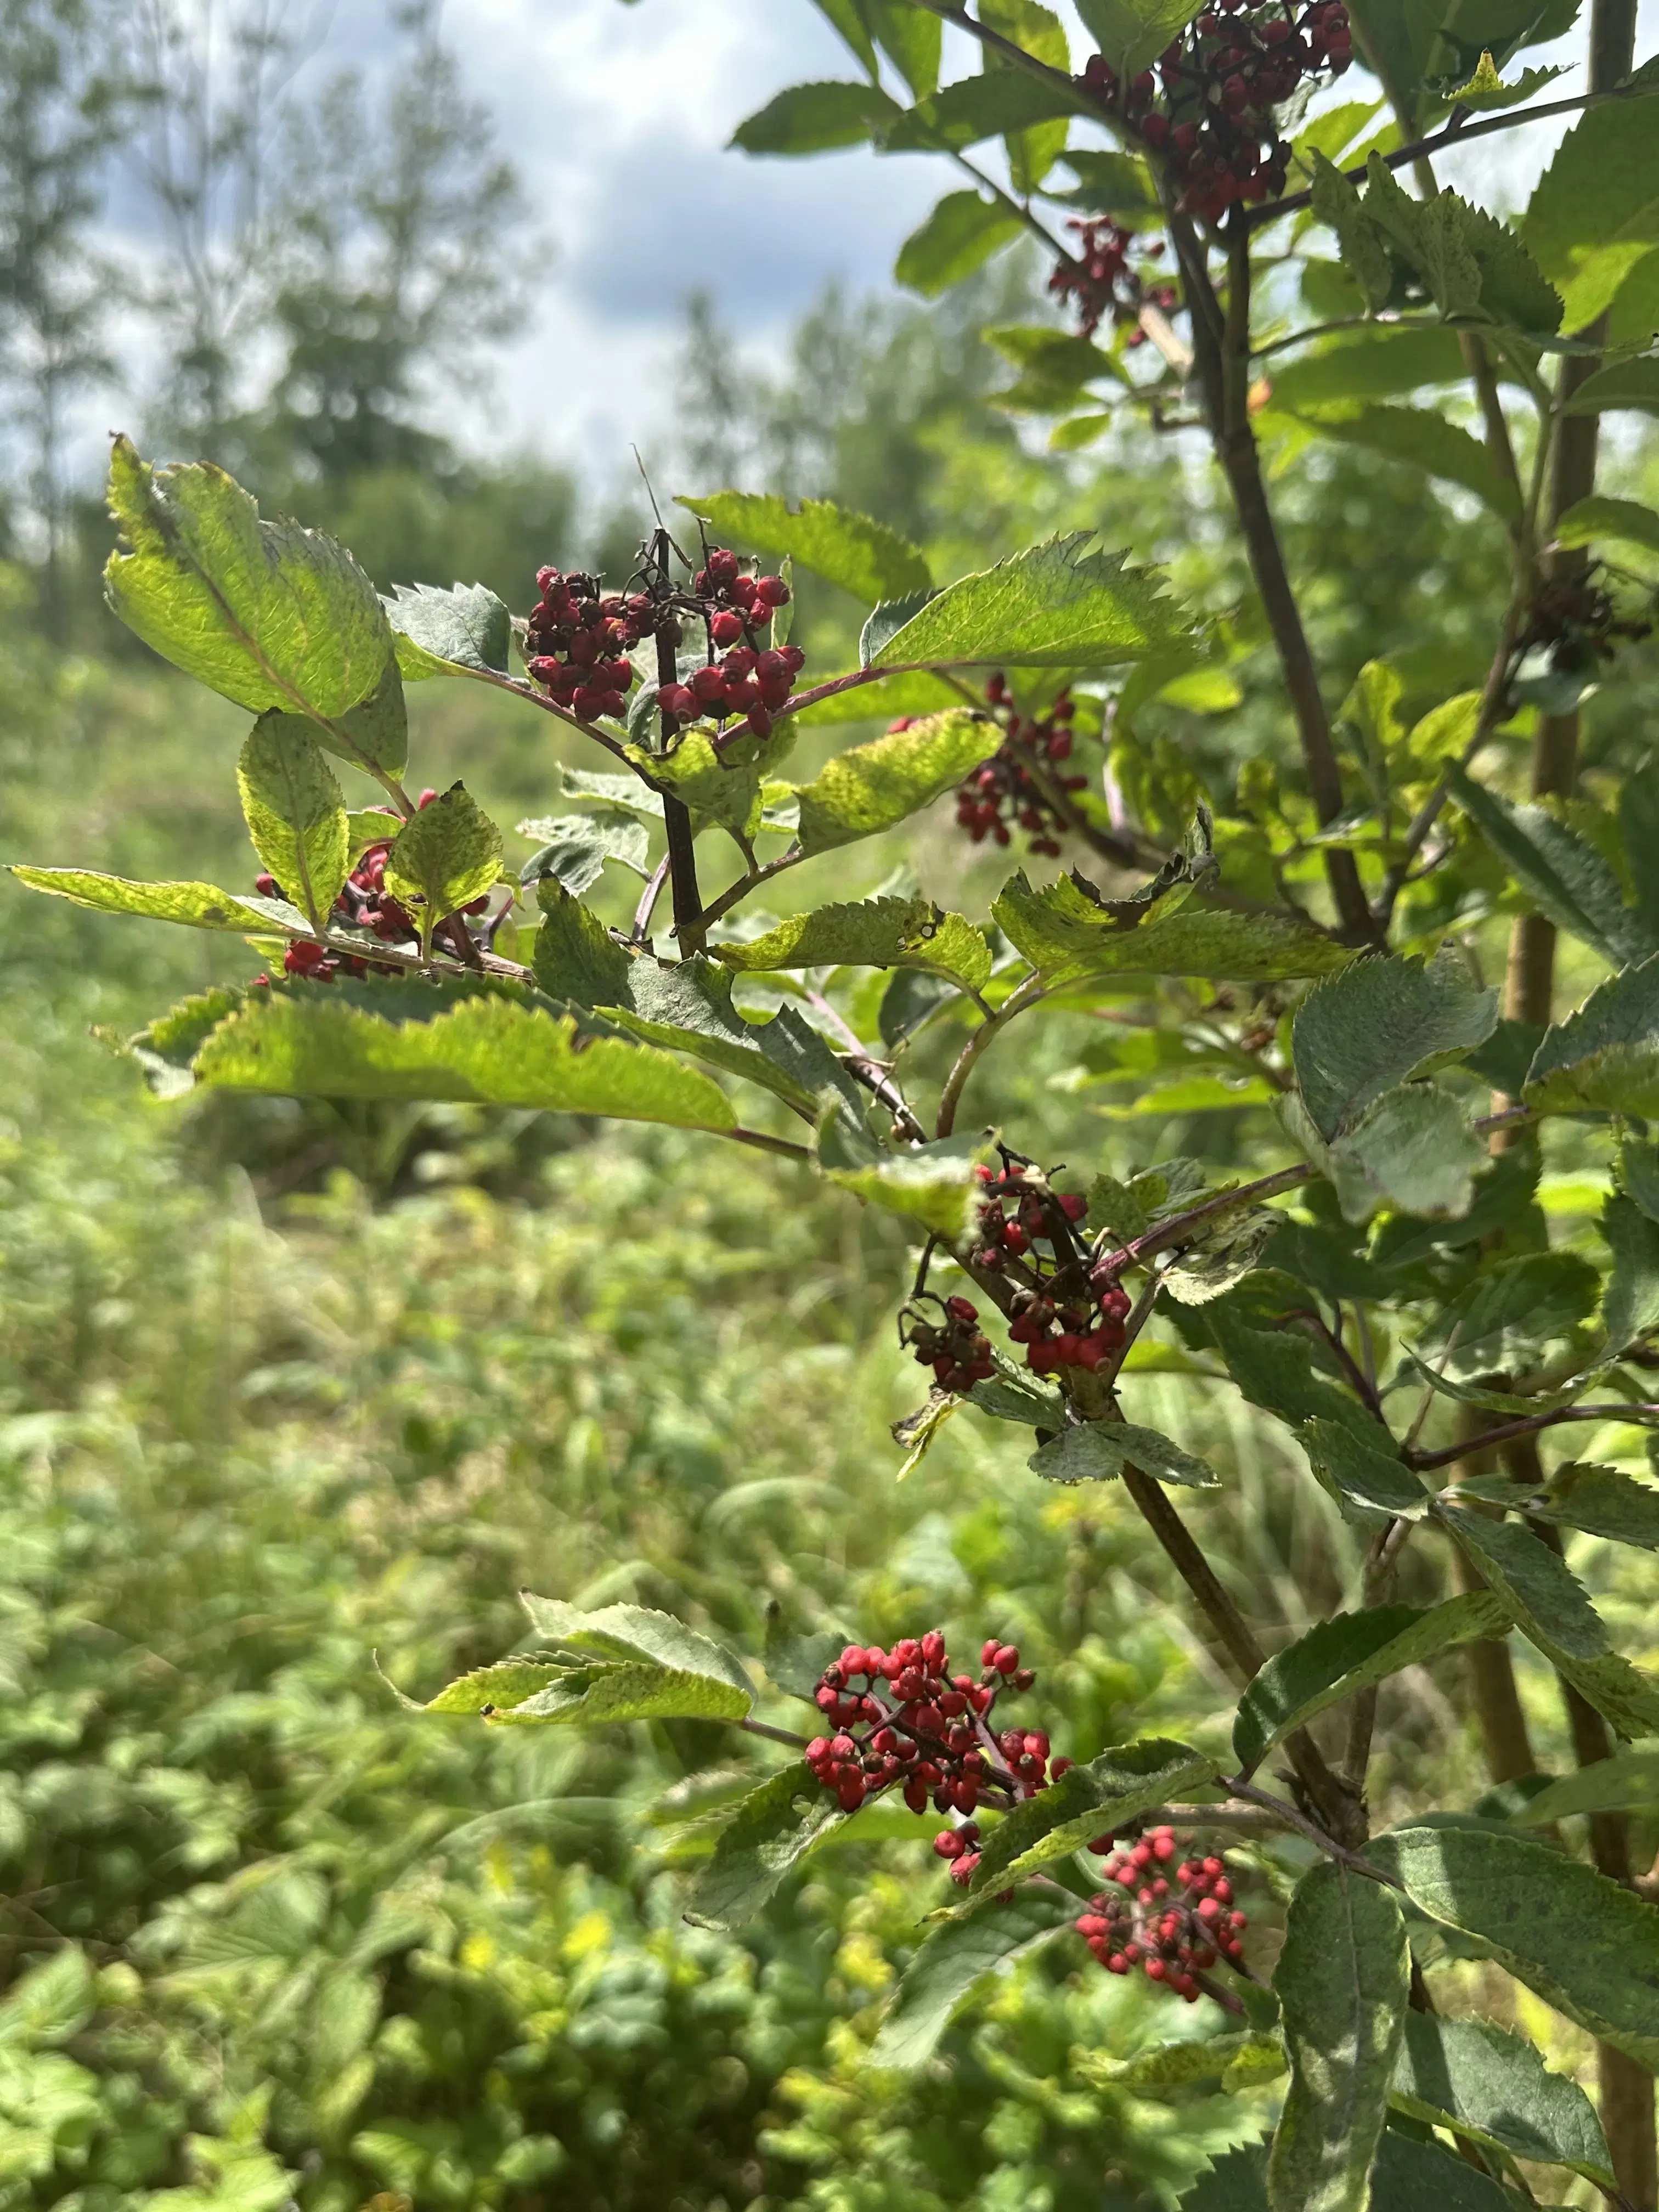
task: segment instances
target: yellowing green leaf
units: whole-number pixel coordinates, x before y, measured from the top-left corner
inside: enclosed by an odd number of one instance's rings
[[[997,726],[971,710],[958,706],[831,757],[811,783],[799,787],[800,843],[804,853],[817,854],[890,828],[954,787],[997,744]]]
[[[229,893],[202,882],[142,883],[89,871],[41,868],[17,863],[10,872],[29,888],[63,896],[97,910],[245,933],[254,932],[303,934],[311,927],[303,914],[289,903],[250,894]]]
[[[682,496],[678,502],[708,521],[718,536],[752,545],[775,557],[789,556],[867,605],[930,587],[932,580],[923,553],[887,526],[824,500],[805,500],[793,508],[779,495],[726,490],[702,496]]]
[[[819,1124],[815,1155],[817,1167],[826,1179],[860,1197],[918,1223],[949,1242],[964,1234],[978,1185],[973,1170],[991,1155],[989,1139],[956,1137],[903,1150],[884,1150],[843,1115],[831,1112]]]
[[[404,822],[386,859],[385,879],[386,892],[416,916],[426,946],[436,924],[491,889],[501,873],[503,842],[498,828],[458,782]]]
[[[290,716],[261,716],[243,746],[238,765],[238,785],[250,836],[262,864],[319,931],[324,928],[350,866],[348,820],[339,786],[307,725]]]
[[[883,654],[884,664],[986,665],[1073,668],[1113,665],[1134,659],[1186,634],[1192,625],[1183,609],[1166,593],[1161,570],[1128,568],[1126,553],[1086,552],[1094,533],[1084,532],[1057,537],[945,587],[889,640]]]
[[[255,713],[277,708],[336,721],[377,690],[392,658],[392,639],[384,611],[368,579],[347,551],[331,539],[289,521],[262,521],[253,499],[222,471],[205,462],[152,471],[125,437],[118,437],[112,454],[108,501],[124,542],[106,566],[106,586],[112,609],[147,644],[185,672]]]
[[[475,996],[428,1021],[395,1023],[362,1011],[323,984],[304,993],[261,993],[209,1036],[194,1063],[198,1079],[212,1085],[286,1095],[336,1097],[449,1099],[669,1123],[721,1132],[735,1125],[729,1102],[711,1079],[648,1045],[580,1035],[574,1017],[557,1018],[501,996]]]
[[[844,965],[912,968],[943,975],[970,989],[981,988],[991,973],[991,952],[984,935],[959,915],[945,913],[929,900],[889,897],[854,903],[831,903],[791,918],[757,939],[714,946],[714,957],[738,972],[763,972]]]

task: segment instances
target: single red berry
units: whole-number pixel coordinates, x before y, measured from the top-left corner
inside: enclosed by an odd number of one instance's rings
[[[721,647],[737,645],[743,639],[744,625],[740,617],[733,611],[723,610],[713,617],[710,622],[710,635],[715,645]]]

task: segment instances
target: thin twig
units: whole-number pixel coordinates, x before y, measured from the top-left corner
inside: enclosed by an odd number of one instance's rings
[[[647,937],[653,912],[670,869],[670,856],[665,851],[645,886],[635,911],[630,932],[630,943],[641,945]]]
[[[1479,1442],[1483,1450],[1565,1422],[1659,1420],[1659,1403],[1640,1401],[1633,1403],[1559,1407],[1540,1414],[1503,1424],[1480,1432]],[[1406,1462],[1417,1472],[1427,1472],[1468,1456],[1470,1447],[1467,1439],[1459,1444],[1427,1453],[1405,1449]]]
[[[978,1060],[1007,1022],[1038,1002],[1046,994],[1046,987],[1039,976],[1033,973],[969,1036],[946,1080],[939,1101],[935,1135],[941,1139],[951,1134],[963,1091]]]
[[[804,1749],[809,1740],[799,1735],[757,1720],[750,1717],[744,1717],[737,1724],[744,1732],[788,1746]]]

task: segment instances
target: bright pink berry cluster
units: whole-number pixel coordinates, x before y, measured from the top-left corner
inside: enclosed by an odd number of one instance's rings
[[[957,1295],[941,1300],[942,1319],[937,1323],[911,1315],[902,1325],[906,1340],[918,1363],[932,1366],[936,1382],[945,1390],[965,1393],[994,1372],[990,1341],[978,1328],[978,1308],[967,1297]]]
[[[1010,844],[1014,824],[1030,834],[1031,853],[1056,857],[1060,849],[1056,833],[1065,826],[1047,792],[1055,787],[1066,794],[1085,787],[1087,777],[1063,772],[1073,750],[1073,720],[1077,708],[1068,691],[1062,690],[1042,714],[1021,716],[1004,676],[997,672],[988,682],[985,696],[1005,735],[996,752],[977,766],[957,791],[957,823],[977,844],[988,836],[1002,848]]]
[[[971,1814],[982,1799],[1006,1806],[1043,1789],[1073,1762],[1050,1759],[1048,1736],[1011,1728],[994,1737],[986,1721],[1000,1691],[1028,1691],[1036,1677],[1021,1665],[1018,1649],[992,1638],[983,1644],[981,1674],[951,1673],[945,1638],[938,1630],[896,1641],[890,1650],[848,1645],[822,1675],[813,1701],[837,1734],[810,1741],[804,1757],[815,1777],[849,1813],[894,1782],[902,1784],[904,1802],[918,1814],[932,1802],[937,1812]],[[960,1861],[962,1848],[939,1841],[939,1855]],[[954,1878],[965,1882],[973,1869],[958,1873],[953,1863]]]
[[[1091,57],[1081,82],[1103,106],[1135,123],[1146,146],[1164,158],[1189,210],[1213,223],[1237,202],[1258,203],[1283,193],[1291,149],[1279,136],[1274,112],[1310,76],[1342,75],[1352,61],[1353,46],[1347,11],[1341,0],[1276,0],[1255,7],[1247,0],[1215,0],[1162,54],[1157,67],[1122,82],[1101,54]]]
[[[1172,1867],[1177,1850],[1188,1850],[1192,1840],[1162,1826],[1149,1831],[1129,1848],[1115,1851],[1111,1836],[1099,1838],[1088,1848],[1108,1856],[1102,1873],[1115,1887],[1097,1893],[1075,1924],[1096,1959],[1109,1972],[1125,1976],[1139,1967],[1146,1978],[1191,2002],[1202,1992],[1198,1976],[1223,1960],[1242,1961],[1247,1916],[1233,1908],[1233,1890],[1224,1860],[1218,1856],[1186,1857]]]
[[[581,573],[564,574],[548,565],[536,574],[540,599],[527,617],[528,667],[532,678],[546,686],[552,698],[586,721],[605,714],[621,715],[635,673],[627,651],[656,629],[659,611],[649,593],[602,593],[599,578]]]
[[[1012,1279],[1010,1340],[1024,1346],[1028,1367],[1043,1376],[1067,1367],[1097,1370],[1125,1344],[1131,1302],[1109,1265],[1094,1261],[1078,1231],[1087,1213],[1087,1201],[1081,1194],[1055,1192],[1039,1170],[1011,1157],[1000,1171],[986,1166],[976,1170],[988,1194],[978,1213],[979,1247],[973,1257],[978,1268]]]
[[[1090,218],[1069,218],[1066,227],[1078,234],[1078,249],[1058,264],[1048,279],[1048,290],[1060,300],[1074,302],[1080,333],[1091,337],[1107,314],[1116,323],[1133,320],[1149,303],[1167,313],[1179,306],[1179,291],[1168,283],[1146,284],[1144,271],[1131,267],[1129,258],[1135,235],[1105,216]],[[1146,260],[1157,259],[1164,252],[1163,240],[1154,240],[1139,248]],[[1145,333],[1136,330],[1127,341],[1133,345],[1141,343]]]
[[[404,907],[385,891],[385,872],[392,837],[367,847],[337,896],[328,920],[332,927],[368,931],[387,943],[406,943],[417,938],[416,923]],[[292,940],[284,951],[284,969],[288,974],[326,981],[341,971],[353,977],[399,973],[395,967],[357,956],[334,953],[312,940]],[[271,876],[264,872],[255,878],[255,889],[263,896],[286,899],[287,894]],[[486,893],[462,909],[470,915],[483,912],[489,902]],[[421,793],[418,804],[422,810],[439,796],[430,787]],[[386,813],[394,831],[398,819],[387,808],[369,811]]]

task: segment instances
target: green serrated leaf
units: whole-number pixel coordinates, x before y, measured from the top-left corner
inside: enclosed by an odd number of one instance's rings
[[[901,246],[893,270],[895,281],[925,298],[934,298],[975,273],[999,250],[1021,235],[1024,228],[1018,216],[998,204],[985,200],[977,191],[969,189],[947,195]]]
[[[1560,1557],[1522,1525],[1443,1504],[1436,1513],[1511,1613],[1519,1629],[1606,1718],[1617,1734],[1627,1741],[1659,1731],[1659,1682],[1640,1672],[1613,1647],[1610,1632],[1582,1585]]]
[[[1315,1474],[1331,1492],[1363,1509],[1408,1519],[1421,1518],[1427,1510],[1427,1495],[1419,1481],[1398,1457],[1393,1438],[1380,1425],[1363,1416],[1356,1421],[1347,1402],[1334,1391],[1330,1392],[1344,1418],[1318,1413],[1303,1422],[1298,1437]]]
[[[429,947],[433,930],[438,923],[493,887],[501,873],[503,848],[501,832],[459,781],[404,822],[387,854],[385,871],[386,891],[417,918],[423,949]]]
[[[1218,1488],[1219,1478],[1207,1462],[1188,1452],[1157,1431],[1128,1423],[1091,1422],[1070,1425],[1036,1451],[1027,1462],[1030,1470],[1048,1480],[1067,1484],[1117,1479],[1128,1463],[1159,1480],[1196,1488]]]
[[[1625,905],[1616,874],[1603,856],[1573,830],[1538,805],[1517,806],[1476,783],[1455,763],[1448,771],[1449,789],[1502,859],[1528,898],[1559,927],[1578,938],[1618,968],[1645,956],[1656,949],[1636,915]]]
[[[1358,186],[1340,172],[1322,150],[1310,149],[1312,210],[1316,218],[1335,233],[1342,264],[1357,282],[1366,307],[1375,312],[1388,305],[1395,285],[1393,261],[1376,220],[1363,204]]]
[[[1547,1030],[1528,1070],[1522,1101],[1539,1113],[1594,1111],[1659,1117],[1659,954],[1607,980],[1576,1012]]]
[[[1195,2039],[1164,2044],[1123,2058],[1081,2048],[1073,2054],[1073,2067],[1087,2081],[1139,2095],[1155,2095],[1206,2082],[1218,2082],[1229,2093],[1276,2079],[1286,2070],[1283,2045],[1279,2035],[1246,2029],[1200,2039]]]
[[[1291,419],[1324,437],[1413,465],[1469,491],[1507,522],[1519,515],[1519,498],[1512,483],[1495,468],[1486,447],[1472,434],[1430,407],[1410,408],[1371,403],[1343,403],[1298,410]]]
[[[1450,1093],[1434,1083],[1416,1082],[1387,1091],[1328,1147],[1315,1137],[1309,1152],[1334,1181],[1345,1218],[1354,1224],[1365,1221],[1384,1203],[1411,1215],[1450,1220],[1468,1215],[1474,1199],[1475,1176],[1490,1161],[1488,1148],[1468,1121],[1463,1108]],[[1291,1128],[1295,1116],[1285,1114],[1285,1125]]]
[[[811,783],[799,787],[800,847],[805,854],[813,855],[890,829],[953,788],[995,746],[996,726],[975,710],[958,707],[910,722],[909,726],[834,756]]]
[[[112,611],[173,665],[256,714],[276,708],[335,721],[377,691],[392,657],[391,632],[373,584],[348,552],[331,539],[289,521],[262,521],[253,499],[221,470],[205,462],[152,471],[127,437],[115,440],[107,497],[125,547],[111,556],[104,574]]]
[[[1563,302],[1520,235],[1483,210],[1443,189],[1427,199],[1416,199],[1405,191],[1375,148],[1368,157],[1364,210],[1397,261],[1427,289],[1443,315],[1450,319],[1494,322],[1547,336],[1561,327]]]
[[[931,2057],[947,2025],[992,1978],[1007,1974],[1022,1960],[1070,1926],[1078,1911],[1077,1900],[1062,1893],[1027,1891],[997,1912],[940,1923],[932,1929],[903,1972],[868,2058],[873,2066],[912,2071]]]
[[[1659,1321],[1659,1225],[1629,1198],[1610,1194],[1604,1206],[1600,1224],[1611,1252],[1612,1267],[1603,1291],[1601,1316],[1609,1352],[1621,1352],[1648,1333]]]
[[[1382,324],[1342,337],[1272,371],[1269,404],[1274,410],[1295,415],[1337,402],[1388,399],[1430,386],[1456,383],[1468,374],[1455,333],[1442,328],[1416,328]]]
[[[1048,1789],[1015,1806],[981,1841],[980,1862],[970,1881],[968,1904],[957,1910],[964,1916],[994,1904],[998,1893],[1074,1852],[1096,1836],[1115,1829],[1149,1808],[1214,1781],[1215,1762],[1186,1744],[1154,1736],[1113,1747],[1090,1762],[1075,1765]]]
[[[1473,1826],[1399,1829],[1367,1844],[1364,1855],[1400,1881],[1413,1904],[1431,1918],[1476,1939],[1510,1974],[1589,2033],[1624,2051],[1650,2070],[1659,2070],[1659,1912],[1635,1894],[1548,1845]]]
[[[511,618],[504,602],[483,585],[464,586],[458,581],[448,591],[430,586],[398,585],[384,605],[395,640],[398,663],[406,681],[417,681],[438,676],[468,676],[494,680],[510,678]]]
[[[538,849],[520,870],[520,879],[526,886],[550,877],[574,896],[580,896],[601,878],[606,862],[613,860],[642,877],[649,874],[649,833],[646,823],[630,811],[602,808],[588,813],[545,819],[533,824],[539,841]]]
[[[1034,892],[1022,871],[1012,878],[992,907],[993,918],[1020,952],[1050,981],[1059,983],[1113,974],[1173,975],[1214,981],[1261,981],[1330,975],[1352,961],[1354,952],[1316,927],[1286,913],[1239,914],[1188,906],[1127,927],[1110,907],[1091,904],[1064,880]]]
[[[386,1020],[352,1005],[335,985],[319,985],[304,994],[259,994],[211,1032],[196,1057],[195,1073],[203,1084],[277,1095],[337,1097],[457,1100],[659,1122],[721,1132],[736,1125],[729,1103],[712,1079],[653,1047],[615,1038],[580,1036],[574,1016],[559,1017],[495,996],[472,997],[427,1021]]]
[[[1577,332],[1610,306],[1626,277],[1659,241],[1659,147],[1645,100],[1608,103],[1581,118],[1563,140],[1533,192],[1522,223],[1522,236],[1545,276],[1555,284],[1564,300],[1563,329]]]
[[[890,896],[854,903],[830,903],[789,919],[756,940],[714,946],[714,957],[738,972],[767,972],[840,965],[914,968],[940,974],[969,989],[981,989],[991,972],[991,952],[984,936],[959,915],[945,914],[927,899],[909,900]]]
[[[870,142],[876,133],[898,118],[905,112],[876,85],[870,83],[823,82],[790,86],[738,126],[731,145],[751,155],[803,155]]]
[[[1563,403],[1561,410],[1565,415],[1584,416],[1625,410],[1650,415],[1659,414],[1659,358],[1644,356],[1613,363],[1590,376]]]
[[[1273,2212],[1366,2212],[1371,2200],[1370,2176],[1386,2121],[1389,2088],[1403,2034],[1409,1983],[1409,1955],[1400,1905],[1381,1885],[1326,1861],[1303,1876],[1292,1897],[1273,1984],[1281,2002],[1291,2083],[1267,2160],[1267,2200]]]
[[[988,1138],[955,1137],[902,1151],[884,1151],[845,1115],[830,1113],[819,1122],[814,1162],[824,1178],[856,1195],[918,1223],[946,1241],[954,1242],[965,1234],[979,1185],[974,1170],[990,1157],[992,1147]]]
[[[97,910],[243,933],[251,932],[307,934],[311,926],[305,915],[287,902],[249,894],[230,893],[201,882],[143,883],[89,871],[43,868],[15,863],[9,872],[28,887]]]
[[[795,717],[783,719],[764,740],[738,733],[725,740],[717,752],[708,731],[698,727],[682,733],[672,753],[658,757],[635,744],[625,748],[627,757],[683,801],[692,812],[695,830],[712,824],[726,828],[743,839],[752,839],[761,830],[763,813],[762,786],[787,758],[795,741]]]
[[[1243,1772],[1253,1771],[1277,1742],[1321,1712],[1397,1672],[1464,1642],[1503,1634],[1510,1624],[1504,1602],[1490,1591],[1475,1591],[1425,1609],[1395,1604],[1337,1616],[1320,1624],[1267,1662],[1246,1688],[1239,1706],[1231,1739]]]
[[[265,715],[257,721],[240,750],[237,782],[251,838],[261,863],[321,932],[350,868],[348,820],[341,790],[307,725],[287,715]]]
[[[1591,2102],[1577,2082],[1548,2070],[1539,2051],[1522,2037],[1487,2020],[1449,2018],[1410,2011],[1390,2092],[1393,2108],[1431,2125],[1448,2126],[1483,2147],[1535,2162],[1565,2166],[1608,2188],[1614,2185],[1605,2137]]]
[[[1552,1474],[1546,1493],[1531,1509],[1540,1518],[1613,1541],[1659,1551],[1659,1491],[1615,1468],[1570,1461]]]
[[[825,500],[805,500],[793,508],[780,495],[726,490],[700,496],[681,495],[678,503],[706,520],[720,536],[758,547],[769,555],[789,557],[867,605],[932,587],[927,560],[921,550],[884,524]]]
[[[1606,1810],[1650,1813],[1659,1808],[1659,1748],[1623,1750],[1567,1776],[1540,1790],[1510,1816],[1516,1826],[1546,1828],[1562,1818]]]
[[[1440,1311],[1419,1339],[1418,1350],[1437,1371],[1453,1380],[1524,1370],[1552,1341],[1571,1335],[1593,1310],[1601,1290],[1596,1270],[1581,1256],[1564,1250],[1498,1259]]]
[[[1161,570],[1128,568],[1126,553],[1086,552],[1094,533],[1083,531],[1059,536],[944,588],[889,641],[883,659],[890,665],[1104,667],[1133,660],[1185,635],[1192,624],[1184,610],[1167,595]]]
[[[724,1646],[669,1613],[624,1603],[588,1611],[562,1601],[548,1599],[526,1590],[519,1595],[533,1628],[550,1647],[617,1662],[643,1662],[719,1681],[748,1696],[751,1694],[750,1680],[740,1661]]]
[[[1388,955],[1370,956],[1315,986],[1297,1011],[1291,1050],[1303,1101],[1317,1131],[1328,1142],[1354,1126],[1366,1109],[1401,1083],[1481,1044],[1492,1034],[1498,1018],[1498,993],[1477,988],[1462,957],[1449,948],[1428,963]]]
[[[218,1024],[243,1003],[245,994],[241,990],[222,987],[185,999],[130,1040],[124,1048],[139,1064],[151,1092],[162,1098],[181,1097],[195,1087],[192,1061],[204,1042]]]
[[[513,1707],[570,1669],[567,1660],[514,1658],[471,1671],[453,1681],[421,1709],[429,1712],[470,1715]]]
[[[584,1726],[668,1719],[696,1719],[734,1722],[746,1717],[753,1701],[748,1688],[704,1674],[650,1663],[618,1662],[565,1670],[516,1705],[490,1716],[490,1725]]]
[[[700,1059],[768,1089],[807,1118],[817,1118],[827,1094],[856,1125],[861,1122],[864,1096],[823,1038],[793,1007],[785,1006],[766,1022],[750,1023],[732,1004],[732,979],[727,971],[701,957],[669,964],[642,955],[628,966],[621,995],[604,1004],[608,1017],[630,1033]]]
[[[897,68],[915,98],[925,97],[937,87],[942,52],[942,25],[939,19],[908,3],[908,0],[855,0],[866,24]]]
[[[801,1760],[781,1771],[742,1800],[719,1838],[712,1857],[694,1889],[684,1916],[695,1924],[728,1930],[744,1924],[763,1908],[790,1871],[848,1818]]]
[[[1577,548],[1605,542],[1619,543],[1659,553],[1659,512],[1638,501],[1595,494],[1575,503],[1559,517],[1554,528],[1554,543],[1565,548]]]
[[[946,150],[957,153],[989,137],[1016,137],[1026,131],[1079,113],[1081,97],[1066,84],[1046,82],[1022,70],[999,68],[956,81],[895,118],[882,132],[884,149],[890,153]]]

